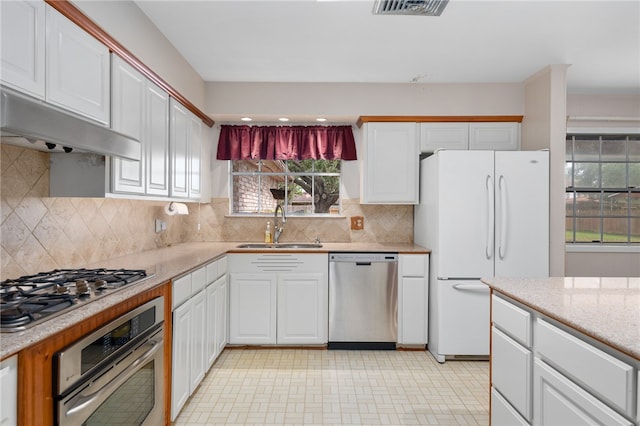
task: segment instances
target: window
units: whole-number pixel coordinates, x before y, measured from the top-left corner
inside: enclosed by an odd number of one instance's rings
[[[295,215],[310,216],[339,214],[341,210],[340,185],[340,178],[341,160],[235,160],[231,161],[232,214],[247,215],[272,214],[278,204],[282,204],[285,208],[287,215]]]
[[[568,134],[566,141],[565,185],[566,189],[566,243],[625,244],[640,243],[640,135],[636,134]]]

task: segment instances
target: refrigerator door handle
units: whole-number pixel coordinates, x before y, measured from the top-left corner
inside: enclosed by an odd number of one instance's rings
[[[494,231],[495,233],[494,224],[494,184],[491,175],[487,175],[485,185],[486,183],[487,195],[487,227],[486,225],[487,237],[485,251],[486,259],[490,259],[493,257],[494,239]]]
[[[500,242],[498,250],[499,259],[503,260],[505,256],[506,252],[506,245],[507,223],[507,205],[506,184],[504,176],[500,175],[498,182],[498,186],[500,191],[501,207],[501,229]]]
[[[483,284],[455,284],[452,286],[455,290],[466,291],[472,291],[487,292],[489,291],[489,287],[487,285]]]

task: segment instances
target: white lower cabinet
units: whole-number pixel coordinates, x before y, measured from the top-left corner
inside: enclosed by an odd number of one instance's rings
[[[229,344],[276,344],[276,274],[253,274],[237,273],[230,272],[230,329]]]
[[[3,395],[0,399],[0,426],[7,426],[16,425],[18,420],[17,413],[17,397],[18,367],[17,354],[0,362],[0,395]]]
[[[618,414],[605,404],[542,361],[536,357],[534,371],[534,390],[535,394],[534,403],[535,410],[534,425],[556,426],[603,425],[633,425],[633,423]]]
[[[171,421],[175,420],[189,397],[196,389],[203,379],[206,373],[226,344],[227,287],[224,260],[218,259],[173,281],[173,316],[172,362]],[[223,328],[225,332],[220,332],[218,328]]]
[[[589,425],[638,425],[638,385],[640,362],[629,357],[584,335],[579,331],[556,325],[544,315],[495,292],[492,298],[491,399],[491,425],[529,424],[542,426]]]
[[[398,345],[424,345],[428,343],[428,275],[429,256],[425,254],[401,254],[399,258],[398,317]]]
[[[256,345],[292,344],[299,345],[326,344],[328,336],[328,260],[326,254],[295,254],[242,254],[229,256],[230,293],[229,310],[229,343]]]
[[[276,343],[297,345],[302,344],[321,344],[327,342],[327,323],[328,319],[327,304],[327,287],[323,283],[323,273],[306,273],[302,274],[283,274],[278,276],[277,283],[277,298]]]
[[[490,422],[492,426],[528,426],[529,424],[511,405],[493,386],[491,389],[491,417]]]

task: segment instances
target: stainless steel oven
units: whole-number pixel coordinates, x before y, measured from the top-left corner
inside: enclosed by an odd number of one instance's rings
[[[55,355],[54,374],[57,385],[55,400],[57,424],[61,426],[74,425],[162,425],[164,418],[164,355],[163,327],[164,309],[163,298],[156,298],[109,323]]]

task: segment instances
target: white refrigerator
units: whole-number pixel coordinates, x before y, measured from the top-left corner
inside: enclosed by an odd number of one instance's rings
[[[431,249],[430,266],[428,349],[439,362],[456,357],[485,357],[489,355],[490,315],[489,288],[479,279],[494,277],[548,277],[549,264],[549,151],[453,151],[438,151],[420,162],[420,203],[414,210],[414,243]]]

